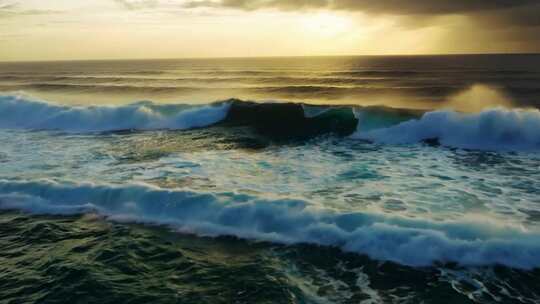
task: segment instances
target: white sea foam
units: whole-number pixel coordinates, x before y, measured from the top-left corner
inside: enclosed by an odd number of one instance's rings
[[[421,118],[407,121],[392,126],[368,130],[359,129],[352,137],[356,138],[391,144],[404,144],[415,143],[431,139],[437,139],[442,145],[454,147],[487,150],[535,150],[540,148],[540,110],[524,110],[516,109],[512,110],[497,108],[474,114],[467,114],[450,111],[435,111],[424,114]]]
[[[204,193],[156,188],[145,185],[127,185],[121,186],[55,182],[49,181],[16,181],[0,180],[0,208],[22,210],[33,213],[60,214],[76,214],[88,212],[97,212],[115,220],[134,221],[170,225],[180,230],[206,235],[227,235],[283,243],[298,243],[302,242],[340,247],[344,250],[364,254],[376,259],[414,266],[428,266],[435,262],[454,262],[464,265],[490,265],[497,264],[526,269],[540,267],[540,232],[523,230],[513,227],[505,227],[486,221],[435,222],[430,220],[412,219],[365,213],[340,213],[326,209],[316,208],[304,201],[287,199],[265,199],[252,196],[230,193]]]
[[[453,147],[486,150],[536,150],[540,148],[540,110],[531,110],[496,108],[473,114],[469,114],[452,111],[438,111],[428,112],[418,119],[413,119],[393,111],[361,109],[356,109],[355,113],[359,121],[358,131],[351,137],[387,144],[407,144],[436,139],[443,145]],[[60,130],[70,132],[95,132],[125,130],[188,129],[208,126],[224,120],[227,116],[231,103],[227,102],[212,105],[198,106],[157,105],[149,103],[140,103],[118,106],[86,106],[82,107],[64,106],[13,96],[0,96],[0,129]],[[326,109],[304,107],[307,117],[316,116]]]
[[[152,107],[144,103],[139,103],[121,106],[98,106],[78,107],[62,106],[44,102],[31,100],[14,96],[0,96],[0,128],[9,129],[56,130],[71,132],[93,132],[123,130],[183,129],[187,129],[207,126],[223,120],[228,115],[229,103],[188,108],[169,115],[156,110],[159,106]]]

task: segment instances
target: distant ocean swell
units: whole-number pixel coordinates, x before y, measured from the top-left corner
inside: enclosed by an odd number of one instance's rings
[[[258,240],[289,244],[306,243],[338,247],[344,250],[367,255],[374,259],[414,266],[429,266],[435,263],[456,263],[460,265],[503,265],[516,268],[529,269],[540,267],[540,232],[500,226],[489,221],[467,220],[452,222],[437,222],[421,219],[409,219],[369,213],[340,213],[326,209],[317,208],[304,201],[287,199],[266,199],[253,196],[230,193],[201,193],[182,190],[168,190],[142,185],[126,185],[120,186],[74,183],[61,183],[43,180],[35,181],[14,181],[0,180],[0,209],[14,209],[39,214],[55,214],[64,215],[94,212],[114,220],[169,225],[181,231],[211,236],[226,235]]]
[[[334,97],[356,95],[391,93],[400,94],[413,94],[421,96],[445,96],[456,93],[464,89],[464,85],[459,83],[442,85],[424,84],[413,84],[391,87],[386,87],[372,83],[366,80],[361,80],[345,83],[343,79],[333,80],[322,80],[317,82],[312,80],[308,82],[294,81],[283,80],[281,84],[266,80],[259,81],[255,83],[246,83],[242,85],[232,85],[223,80],[205,80],[201,83],[188,83],[180,85],[171,80],[158,81],[154,84],[142,83],[137,84],[133,79],[128,83],[105,83],[99,84],[94,81],[90,83],[57,83],[53,82],[24,84],[0,84],[0,90],[5,92],[35,90],[50,92],[64,92],[109,93],[113,94],[130,93],[154,93],[167,94],[197,92],[202,90],[206,92],[217,91],[242,92],[254,94],[266,95],[279,94],[279,96],[287,96],[291,95],[316,97],[321,95]],[[534,93],[538,91],[533,89],[522,90],[521,93]],[[216,84],[208,86],[209,81]]]
[[[532,110],[495,108],[472,114],[467,114],[446,110],[435,111],[423,113],[379,107],[356,108],[343,106],[313,106],[285,103],[255,103],[232,99],[203,106],[183,105],[162,105],[149,102],[143,102],[119,106],[86,106],[82,107],[64,106],[12,96],[0,96],[0,129],[57,130],[68,132],[102,132],[132,130],[181,130],[208,127],[218,124],[224,126],[251,126],[266,135],[283,137],[308,137],[329,133],[385,144],[412,144],[426,141],[451,147],[486,150],[538,150],[540,146],[540,110]]]

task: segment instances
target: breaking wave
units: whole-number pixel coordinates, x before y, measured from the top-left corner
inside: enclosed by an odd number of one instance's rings
[[[263,103],[250,102],[234,99],[201,106],[165,104],[156,104],[149,102],[142,102],[119,106],[64,106],[12,96],[0,96],[0,129],[59,130],[69,132],[100,132],[130,130],[155,130],[160,129],[181,130],[219,125],[226,127],[249,127],[264,136],[275,139],[303,139],[329,133],[385,144],[412,144],[427,142],[439,144],[450,147],[482,150],[509,151],[538,150],[540,146],[540,110],[534,110],[495,108],[473,114],[469,114],[446,110],[427,112],[393,109],[384,107],[310,106],[304,104],[271,102]]]
[[[0,97],[0,128],[11,129],[58,130],[73,132],[92,132],[126,130],[180,129],[187,129],[207,126],[223,120],[227,114],[230,105],[226,103],[197,107],[178,106],[175,111],[171,111],[171,106],[156,107],[150,103],[139,103],[123,106],[101,106],[79,107],[62,106],[10,96]]]
[[[306,243],[338,247],[344,250],[367,255],[374,259],[414,266],[429,266],[435,263],[457,263],[461,265],[503,265],[516,268],[529,269],[540,267],[540,233],[511,227],[505,227],[486,221],[437,222],[425,219],[412,219],[365,213],[340,213],[327,209],[315,208],[306,201],[286,199],[269,199],[233,193],[202,193],[180,190],[168,190],[142,185],[126,185],[120,186],[55,182],[43,180],[37,181],[14,181],[0,180],[0,209],[22,210],[31,213],[65,215],[87,213],[97,213],[115,220],[169,225],[180,231],[212,236],[225,235],[287,244]]]
[[[390,144],[408,144],[426,141],[436,141],[442,145],[460,148],[484,150],[535,150],[540,148],[540,110],[527,110],[498,108],[483,111],[475,114],[467,114],[451,111],[437,111],[425,113],[421,118],[375,128],[364,130],[360,121],[359,130],[352,136],[355,138]],[[394,115],[386,116],[386,120],[394,119]]]
[[[149,102],[142,102],[120,106],[89,106],[81,107],[63,106],[11,96],[0,96],[0,128],[9,129],[56,130],[71,132],[96,132],[130,130],[150,130],[165,129],[180,130],[205,127],[219,123],[226,127],[251,127],[259,133],[269,137],[283,139],[311,137],[327,133],[333,133],[344,136],[351,135],[356,129],[358,121],[350,107],[334,107],[330,110],[315,116],[306,115],[303,105],[291,103],[261,103],[249,102],[233,99],[202,106],[165,104],[156,104]]]

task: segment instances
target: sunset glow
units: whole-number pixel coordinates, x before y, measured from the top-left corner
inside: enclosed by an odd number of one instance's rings
[[[117,0],[73,1],[62,0],[44,1],[30,0],[24,1],[0,0],[0,61],[28,60],[149,58],[271,56],[334,55],[355,54],[359,55],[400,54],[535,52],[540,50],[540,39],[533,33],[537,25],[533,17],[526,19],[539,5],[530,4],[528,8],[517,3],[511,7],[489,7],[482,11],[471,5],[470,9],[447,5],[419,8],[417,12],[399,10],[391,5],[384,7],[366,1],[366,5],[343,1],[253,1]]]

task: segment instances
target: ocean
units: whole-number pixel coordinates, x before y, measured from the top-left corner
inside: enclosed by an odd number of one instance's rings
[[[505,55],[403,56],[197,59],[0,63],[0,303],[540,303],[540,96],[540,55]]]

